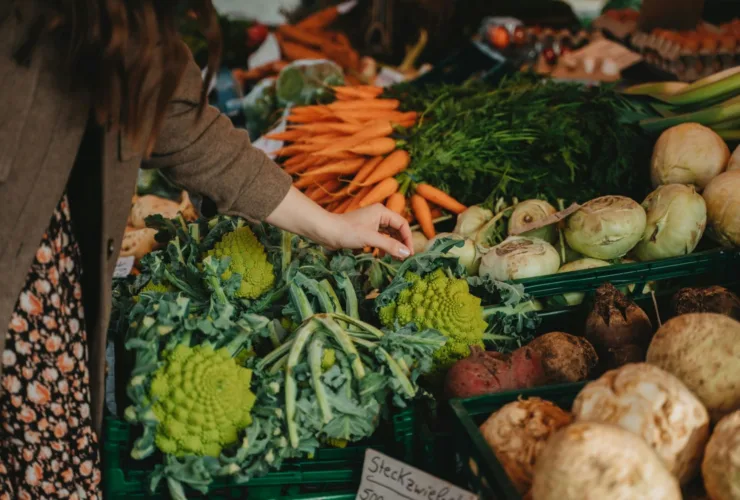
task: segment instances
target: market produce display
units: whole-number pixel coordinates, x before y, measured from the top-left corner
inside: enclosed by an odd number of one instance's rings
[[[480,433],[521,495],[533,498],[580,499],[585,488],[605,499],[630,498],[682,498],[679,485],[693,491],[700,489],[702,478],[708,497],[713,500],[732,500],[738,496],[727,476],[735,473],[732,453],[737,453],[740,434],[737,417],[740,406],[732,389],[739,378],[731,371],[736,367],[728,358],[737,359],[739,342],[736,336],[740,323],[727,316],[710,313],[685,313],[666,322],[651,340],[646,362],[629,362],[606,372],[599,378],[586,384],[568,405],[559,407],[538,397],[523,399],[502,406],[482,422]],[[678,293],[674,300],[686,301],[689,294],[699,297],[731,292],[714,289],[698,290],[686,289]]]

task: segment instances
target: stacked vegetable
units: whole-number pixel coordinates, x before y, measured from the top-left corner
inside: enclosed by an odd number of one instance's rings
[[[143,432],[134,445],[131,456],[140,460],[158,452],[163,462],[152,472],[152,490],[165,478],[173,497],[184,498],[184,484],[204,492],[217,477],[242,482],[280,467],[285,459],[309,455],[324,444],[341,445],[366,438],[376,430],[387,405],[403,407],[418,394],[417,378],[433,368],[433,354],[445,344],[446,338],[435,330],[395,325],[382,330],[359,317],[365,306],[361,293],[366,289],[367,268],[360,257],[345,252],[333,256],[303,239],[266,226],[247,226],[243,220],[225,217],[188,223],[181,217],[171,220],[155,217],[148,221],[166,247],[143,257],[140,275],[117,289],[114,323],[133,359],[127,394],[132,404],[124,414],[130,422],[142,425]]]
[[[433,220],[444,209],[456,214],[466,210],[464,206],[442,191],[427,184],[413,182],[413,174],[405,174],[411,160],[408,152],[399,148],[405,142],[390,137],[415,124],[417,112],[398,112],[399,100],[378,98],[383,89],[367,86],[333,87],[336,101],[330,104],[307,106],[293,108],[287,120],[290,124],[287,131],[268,135],[267,138],[291,142],[276,153],[282,158],[285,171],[297,177],[294,185],[319,204],[336,213],[343,213],[378,203],[385,203],[390,209],[418,222],[429,239],[435,235]]]
[[[740,452],[740,377],[735,360],[740,353],[740,323],[726,316],[712,313],[691,313],[671,319],[660,328],[650,344],[646,363],[632,363],[608,372],[582,389],[568,412],[547,401],[536,398],[509,403],[493,414],[479,429],[521,495],[528,492],[534,500],[582,498],[584,490],[605,500],[622,498],[681,499],[681,487],[691,487],[700,470],[708,497],[713,500],[738,499],[736,484],[730,478],[740,473],[737,463],[730,458]],[[710,437],[711,424],[717,424]]]

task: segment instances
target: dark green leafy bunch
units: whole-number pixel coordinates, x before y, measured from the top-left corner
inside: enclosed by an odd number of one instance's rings
[[[644,142],[637,126],[620,121],[623,105],[619,96],[609,87],[590,87],[538,78],[529,74],[519,74],[503,81],[498,87],[480,82],[471,82],[461,85],[432,85],[419,89],[402,85],[388,90],[387,95],[401,99],[403,108],[420,112],[419,124],[410,131],[407,148],[412,158],[410,173],[415,180],[427,182],[448,191],[467,205],[501,197],[560,199],[582,202],[600,195],[618,194],[642,197],[641,186],[646,185],[638,172],[647,171],[640,162]]]

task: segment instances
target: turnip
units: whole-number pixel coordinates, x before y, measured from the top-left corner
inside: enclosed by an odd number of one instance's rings
[[[715,177],[726,169],[730,155],[729,148],[721,137],[711,129],[698,123],[684,123],[668,129],[661,134],[655,145],[651,161],[651,178],[653,187],[666,184],[686,184],[693,185],[700,191]]]
[[[740,500],[740,450],[740,411],[727,415],[717,424],[706,448],[702,468],[702,473],[707,494],[711,500]]]
[[[684,484],[688,483],[698,471],[703,449],[709,436],[709,416],[701,402],[679,379],[655,366],[643,363],[625,365],[606,373],[599,379],[586,385],[574,401],[572,412],[578,421],[598,422],[617,425],[639,436],[652,447],[663,460],[667,468]]]
[[[703,193],[707,209],[708,236],[725,247],[740,247],[740,170],[733,170],[721,174],[712,180],[707,186]]]
[[[668,470],[658,456],[641,438],[619,427],[607,424],[587,422],[577,422],[561,430],[551,437],[536,461],[532,493],[532,499],[538,500],[681,500],[681,493],[678,481]]]
[[[480,431],[489,446],[493,451],[512,482],[521,495],[525,493],[531,488],[534,466],[538,456],[544,448],[549,437],[555,432],[572,422],[572,415],[550,402],[536,397],[512,402],[504,406],[490,416],[480,427]]]
[[[503,281],[528,278],[552,274],[556,273],[560,266],[560,257],[552,245],[541,239],[516,236],[510,236],[500,244],[490,249],[482,258],[479,272],[480,276],[487,276],[495,280]]]
[[[712,313],[692,313],[675,317],[666,322],[654,336],[647,352],[647,362],[663,369],[676,376],[702,401],[714,423],[727,414],[740,409],[740,323],[726,316]]]

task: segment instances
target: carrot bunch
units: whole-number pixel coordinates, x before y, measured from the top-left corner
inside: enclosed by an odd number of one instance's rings
[[[327,30],[330,25],[338,18],[339,12],[336,5],[317,12],[294,25],[282,25],[277,29],[275,34],[280,44],[281,50],[285,58],[289,60],[310,59],[328,59],[333,61],[343,68],[348,74],[347,78],[352,79],[351,73],[360,71],[360,58],[358,53],[351,45],[348,39],[344,34]]]
[[[267,135],[268,139],[280,140],[289,143],[277,152],[285,171],[294,176],[294,186],[300,189],[310,198],[328,210],[337,213],[346,213],[378,203],[385,203],[388,208],[404,216],[411,222],[416,221],[429,239],[435,235],[433,220],[442,215],[442,210],[456,214],[462,213],[466,207],[444,192],[428,184],[416,184],[406,172],[411,159],[407,151],[398,148],[403,143],[392,138],[395,127],[409,128],[415,124],[418,115],[414,112],[400,112],[398,100],[380,98],[382,88],[369,86],[332,87],[337,101],[326,105],[314,105],[293,108],[287,119],[289,125],[286,131]]]

